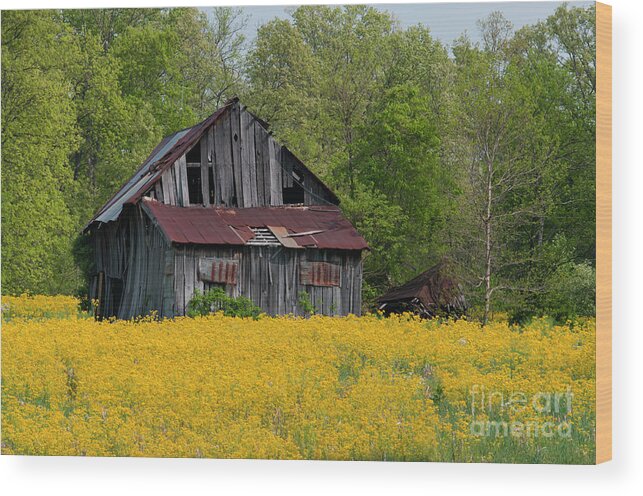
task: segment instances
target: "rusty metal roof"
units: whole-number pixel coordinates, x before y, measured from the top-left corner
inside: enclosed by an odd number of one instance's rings
[[[392,289],[378,298],[378,303],[391,303],[412,300],[416,298],[422,302],[426,308],[433,308],[443,306],[453,306],[466,309],[466,303],[460,286],[447,259],[444,259],[437,264],[401,286]]]
[[[123,205],[130,203],[136,203],[149,188],[158,180],[165,169],[170,166],[181,156],[188,151],[201,137],[204,131],[213,123],[237,100],[233,99],[206,119],[195,126],[179,131],[165,138],[155,148],[147,159],[127,182],[117,192],[95,215],[85,228],[85,231],[93,222],[100,222],[104,223],[116,220],[122,211]]]
[[[306,248],[356,250],[368,249],[368,245],[336,206],[289,206],[242,208],[203,207],[182,207],[166,205],[153,199],[145,198],[142,201],[143,208],[160,228],[169,242],[181,244],[212,245],[228,245],[243,246],[256,235],[251,228],[267,228],[272,231],[283,246],[293,248]]]

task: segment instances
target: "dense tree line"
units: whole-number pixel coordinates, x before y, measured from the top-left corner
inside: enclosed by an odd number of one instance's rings
[[[76,292],[83,284],[72,254],[75,238],[94,212],[128,177],[163,136],[197,122],[234,94],[273,126],[275,135],[305,161],[341,197],[343,210],[373,247],[365,262],[365,301],[370,302],[383,291],[410,278],[445,256],[450,259],[483,321],[499,309],[519,319],[543,312],[561,319],[594,312],[595,222],[595,10],[562,6],[545,21],[516,31],[498,12],[480,21],[481,43],[462,37],[448,49],[420,25],[401,30],[391,13],[364,6],[300,6],[287,19],[276,19],[261,26],[253,43],[247,47],[240,32],[244,20],[241,11],[220,7],[209,17],[195,9],[129,9],[4,12],[2,26],[2,292]]]

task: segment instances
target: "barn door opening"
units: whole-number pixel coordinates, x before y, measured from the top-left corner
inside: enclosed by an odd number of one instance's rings
[[[121,305],[123,292],[123,280],[116,278],[110,278],[110,312],[111,316],[118,316]]]

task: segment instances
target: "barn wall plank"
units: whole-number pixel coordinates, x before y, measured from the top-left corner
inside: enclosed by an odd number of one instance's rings
[[[216,179],[217,177],[216,185],[218,204],[228,206],[229,196],[229,184],[231,183],[232,179],[228,177],[227,171],[227,167],[225,163],[226,159],[225,135],[224,131],[225,123],[220,120],[214,124],[215,148],[215,157]]]
[[[249,132],[252,128],[252,122],[250,114],[243,107],[240,111],[240,130],[239,134],[240,152],[240,163],[242,191],[242,200],[241,205],[246,208],[254,206],[252,194],[252,178],[254,175],[251,170],[254,166],[254,146],[250,146],[250,139],[254,145],[254,132]]]
[[[269,138],[269,151],[270,155],[269,157],[270,179],[270,204],[274,206],[281,205],[283,204],[282,185],[281,151],[281,147],[271,135]]]
[[[270,137],[267,131],[261,126],[261,163],[263,182],[259,187],[263,187],[264,201],[263,206],[271,206],[271,170],[270,166],[271,162],[271,152],[272,148],[270,145]]]
[[[241,159],[241,152],[239,136],[240,136],[240,108],[238,102],[230,108],[230,134],[231,156],[234,184],[234,196],[236,199],[236,204],[233,206],[243,206],[242,168]]]
[[[177,161],[177,167],[179,180],[179,184],[177,185],[180,189],[180,193],[181,201],[180,205],[186,207],[190,206],[189,197],[186,157],[183,154]]]
[[[256,206],[266,206],[266,195],[264,186],[265,176],[263,162],[264,164],[264,149],[263,144],[265,140],[266,133],[262,126],[256,121],[254,121],[254,132],[255,154],[255,161],[256,181],[255,186],[257,198],[257,202]]]
[[[235,201],[235,185],[231,141],[231,133],[230,112],[226,112],[219,120],[221,131],[221,141],[216,145],[221,149],[222,157],[222,170],[224,170],[224,177],[222,177],[222,202],[225,206],[232,207],[236,206]]]

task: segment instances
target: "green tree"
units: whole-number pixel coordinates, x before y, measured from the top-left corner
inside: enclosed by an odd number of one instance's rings
[[[358,138],[358,129],[362,124],[370,105],[376,98],[382,86],[384,69],[392,54],[387,41],[393,31],[394,22],[390,14],[365,6],[330,7],[326,6],[302,6],[292,12],[292,21],[274,21],[259,30],[256,45],[249,58],[250,101],[273,125],[277,135],[308,163],[340,193],[354,194],[357,187],[353,144]]]
[[[457,154],[466,168],[465,195],[468,205],[460,225],[464,228],[458,238],[462,244],[460,252],[464,255],[470,275],[470,285],[481,288],[482,322],[486,323],[492,311],[492,302],[499,292],[529,292],[538,290],[527,285],[521,275],[527,273],[530,265],[539,261],[528,236],[534,225],[542,216],[542,204],[534,192],[555,146],[551,139],[542,132],[545,117],[539,113],[530,85],[513,59],[509,49],[511,26],[500,14],[496,13],[481,23],[484,47],[474,47],[463,39],[454,48],[458,73],[457,90],[461,104],[457,112],[460,134]]]
[[[72,172],[68,165],[68,158],[78,147],[74,105],[70,95],[74,92],[67,75],[68,68],[79,62],[79,48],[70,31],[60,21],[56,13],[51,11],[8,11],[3,13],[2,33],[2,290],[5,294],[27,291],[45,293],[67,292],[73,289],[79,277],[71,256],[71,241],[77,221],[70,210],[67,200],[74,190]]]
[[[386,280],[379,282],[382,288],[402,282],[407,278],[425,269],[428,264],[443,254],[441,238],[442,229],[450,206],[450,194],[456,185],[440,163],[438,154],[440,143],[433,123],[435,119],[427,98],[423,97],[418,87],[408,84],[391,87],[386,91],[360,130],[361,137],[355,146],[356,175],[358,182],[385,199],[386,205],[398,207],[404,221],[398,216],[393,216],[398,241],[386,251],[386,265],[376,258],[382,254],[377,251],[371,259],[373,265],[386,267]],[[381,228],[388,229],[386,221],[381,218]],[[370,234],[379,237],[379,232]]]

